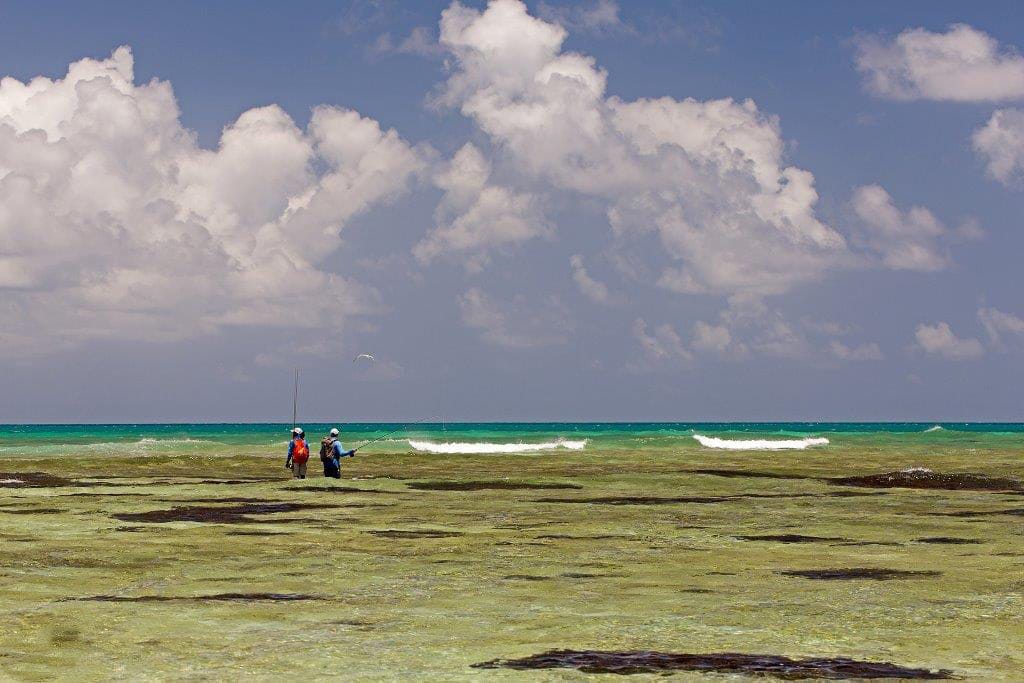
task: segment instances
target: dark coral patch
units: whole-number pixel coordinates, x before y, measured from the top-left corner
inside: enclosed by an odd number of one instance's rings
[[[195,596],[164,596],[154,595],[136,596],[102,595],[82,597],[73,599],[79,601],[142,603],[151,602],[204,602],[208,601],[225,602],[268,602],[320,600],[324,598],[309,594],[252,592],[254,593],[224,593]]]
[[[882,581],[913,578],[933,577],[941,575],[941,572],[928,570],[904,570],[880,568],[831,568],[829,569],[803,570],[785,570],[778,573],[783,575],[818,580],[871,580]]]
[[[208,497],[204,498],[172,499],[164,498],[156,499],[157,502],[176,503],[274,503],[278,503],[283,501],[273,501],[262,498],[244,497]]]
[[[0,488],[29,488],[62,487],[74,486],[79,485],[69,479],[42,472],[0,472]]]
[[[583,572],[566,572],[559,575],[561,578],[580,579],[585,579],[609,577],[620,577],[624,575],[620,574],[606,574]]]
[[[782,479],[803,480],[813,478],[808,476],[770,472],[741,470],[731,469],[695,469],[681,470],[684,472],[730,478],[757,478]]]
[[[422,482],[411,482],[405,485],[409,488],[417,490],[450,491],[508,490],[576,490],[584,488],[579,485],[567,483],[541,483],[494,481],[424,481]]]
[[[907,470],[868,475],[832,478],[827,481],[834,485],[863,487],[872,488],[903,488],[949,490],[999,491],[1022,491],[1021,481],[1015,479],[992,477],[983,474],[969,473],[938,473],[923,469],[911,469]]]
[[[256,483],[267,482],[276,482],[281,480],[276,477],[245,477],[247,478],[223,479],[203,479],[198,481],[199,484],[211,484],[215,485],[222,484],[236,485]]]
[[[871,492],[849,491],[834,491],[822,495],[829,497],[841,498],[864,497],[883,496],[888,494],[884,492]]]
[[[615,539],[632,538],[631,536],[625,535],[610,534],[588,535],[549,534],[544,535],[539,535],[535,537],[536,539],[559,540],[604,540]]]
[[[982,540],[954,537],[946,537],[940,536],[938,537],[928,537],[916,539],[914,540],[919,543],[934,544],[961,545],[972,544],[980,544],[984,542]]]
[[[793,658],[777,655],[730,653],[686,654],[645,651],[601,651],[553,650],[539,654],[517,659],[498,659],[473,665],[474,668],[486,669],[507,668],[521,670],[568,668],[591,674],[620,674],[667,673],[675,671],[691,671],[707,673],[724,673],[769,676],[784,679],[871,679],[892,678],[937,680],[952,678],[952,671],[905,667],[889,663],[861,661],[845,658]]]
[[[932,513],[938,516],[944,516],[964,518],[971,518],[989,516],[1007,515],[1016,516],[1024,516],[1024,508],[1013,508],[1011,509],[1002,509],[983,511],[958,511],[952,512]]]
[[[859,547],[862,546],[873,546],[896,547],[902,546],[903,544],[896,542],[870,541],[849,541],[851,542],[836,543],[837,546]]]
[[[435,530],[403,530],[390,529],[386,530],[373,530],[368,533],[380,537],[404,539],[425,538],[446,538],[464,536],[462,532]]]
[[[686,503],[708,504],[725,502],[732,499],[731,497],[662,497],[640,496],[609,496],[605,497],[581,498],[551,498],[539,499],[533,502],[548,503],[592,504],[607,505],[660,505]]]
[[[76,493],[63,494],[59,494],[59,497],[90,497],[99,498],[122,497],[143,497],[151,495],[147,493],[113,493],[91,492],[74,492]]]
[[[308,486],[295,486],[282,489],[282,491],[293,492],[293,491],[304,492],[313,492],[325,494],[343,493],[346,494],[368,494],[391,495],[402,494],[398,491],[366,489],[342,486],[326,486],[322,487]]]
[[[740,540],[751,541],[764,541],[784,543],[807,543],[822,542],[843,541],[847,539],[836,537],[825,537],[796,534],[766,534],[762,535],[739,535],[734,537]]]
[[[254,522],[250,515],[265,515],[302,510],[333,508],[329,505],[287,502],[264,502],[260,503],[245,503],[227,506],[184,506],[163,510],[154,510],[137,513],[119,513],[112,515],[115,519],[130,522],[160,523],[179,522],[222,523],[228,524]]]

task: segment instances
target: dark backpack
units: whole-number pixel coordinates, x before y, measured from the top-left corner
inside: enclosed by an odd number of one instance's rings
[[[333,455],[333,449],[334,439],[330,437],[326,437],[322,439],[319,455],[322,462],[326,462],[332,459]]]

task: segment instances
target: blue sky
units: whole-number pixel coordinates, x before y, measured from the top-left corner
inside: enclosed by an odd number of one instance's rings
[[[8,331],[0,334],[0,421],[200,421],[284,419],[290,411],[291,368],[302,368],[304,419],[379,420],[441,415],[450,420],[1021,419],[1024,337],[1020,261],[1024,108],[1024,21],[1014,3],[568,3],[401,3],[174,3],[175,5],[0,3],[0,75],[17,79],[0,85],[0,248],[0,295]],[[43,95],[25,102],[21,85],[48,76]],[[781,195],[804,181],[818,197]],[[350,362],[363,351],[376,354],[376,365]],[[72,78],[68,65],[93,59]]]

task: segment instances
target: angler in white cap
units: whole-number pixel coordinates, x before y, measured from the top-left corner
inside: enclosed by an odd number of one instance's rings
[[[328,436],[322,439],[320,451],[320,458],[323,464],[325,477],[340,479],[340,459],[343,457],[354,457],[355,449],[351,450],[345,451],[339,439],[339,430],[336,428],[332,428]]]
[[[301,427],[294,427],[292,431],[292,438],[289,443],[285,466],[293,471],[293,478],[300,479],[306,479],[307,465],[309,457],[309,449],[304,432]]]

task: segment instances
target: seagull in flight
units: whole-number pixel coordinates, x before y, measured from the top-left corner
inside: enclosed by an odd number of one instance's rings
[[[353,363],[361,359],[366,359],[370,361],[376,361],[373,355],[365,353],[360,353],[353,359]]]

